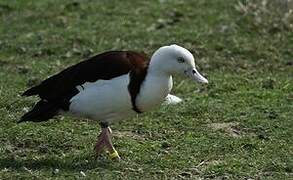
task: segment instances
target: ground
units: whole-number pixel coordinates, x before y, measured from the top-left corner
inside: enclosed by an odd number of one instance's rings
[[[77,179],[81,178],[90,179],[293,179],[293,124],[292,120],[293,78],[293,27],[291,6],[285,4],[286,0],[259,1],[247,0],[193,0],[119,1],[65,0],[61,1],[51,0],[33,1],[1,0],[0,5],[0,117],[0,179]],[[175,43],[187,47],[196,57],[196,62],[200,70],[209,80],[209,85],[200,85],[180,77],[175,77],[173,92],[185,101],[175,106],[163,106],[156,110],[113,125],[114,143],[122,158],[122,162],[114,162],[103,156],[95,161],[93,147],[100,130],[98,122],[68,117],[57,117],[49,122],[16,124],[20,116],[36,102],[37,98],[22,98],[20,94],[43,79],[69,66],[96,54],[107,50],[128,49],[142,51],[150,55],[159,47]]]

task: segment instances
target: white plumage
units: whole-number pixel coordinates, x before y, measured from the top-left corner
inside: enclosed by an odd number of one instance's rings
[[[120,120],[125,118],[136,114],[136,112],[132,110],[131,99],[127,87],[129,83],[129,76],[128,74],[109,80],[99,80],[93,83],[86,83],[82,85],[84,87],[78,87],[80,92],[70,100],[71,104],[68,111],[75,115],[87,117],[91,119],[97,120],[110,123],[116,120]]]

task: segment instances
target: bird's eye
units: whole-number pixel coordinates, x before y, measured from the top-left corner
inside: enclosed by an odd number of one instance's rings
[[[184,63],[185,61],[186,60],[182,57],[178,57],[180,58],[177,58],[177,61],[180,63]]]

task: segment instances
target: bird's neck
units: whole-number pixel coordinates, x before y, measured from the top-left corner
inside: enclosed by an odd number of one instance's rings
[[[171,74],[165,70],[164,65],[159,61],[161,60],[155,57],[152,57],[150,63],[149,62],[148,72],[147,70],[148,74],[148,75],[161,77],[163,78],[167,78],[171,77]]]
[[[147,74],[145,78],[145,87],[152,87],[154,90],[161,91],[162,96],[163,95],[167,95],[171,90],[173,84],[172,80],[172,76],[171,74],[164,71],[159,67],[151,63],[148,69]]]
[[[141,88],[140,93],[138,100],[138,107],[143,111],[147,111],[161,104],[165,99],[170,92],[172,88],[173,83],[172,81],[172,77],[170,74],[161,72],[159,71],[155,68],[150,67],[147,72],[144,82]]]

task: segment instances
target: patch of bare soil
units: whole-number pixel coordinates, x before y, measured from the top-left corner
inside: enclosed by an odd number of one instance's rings
[[[221,130],[225,132],[227,134],[233,137],[241,137],[242,133],[238,122],[231,122],[227,123],[214,123],[208,124],[208,127],[214,130]]]
[[[142,135],[129,131],[115,131],[113,134],[114,137],[120,138],[127,137],[137,140],[145,140],[145,137]]]

